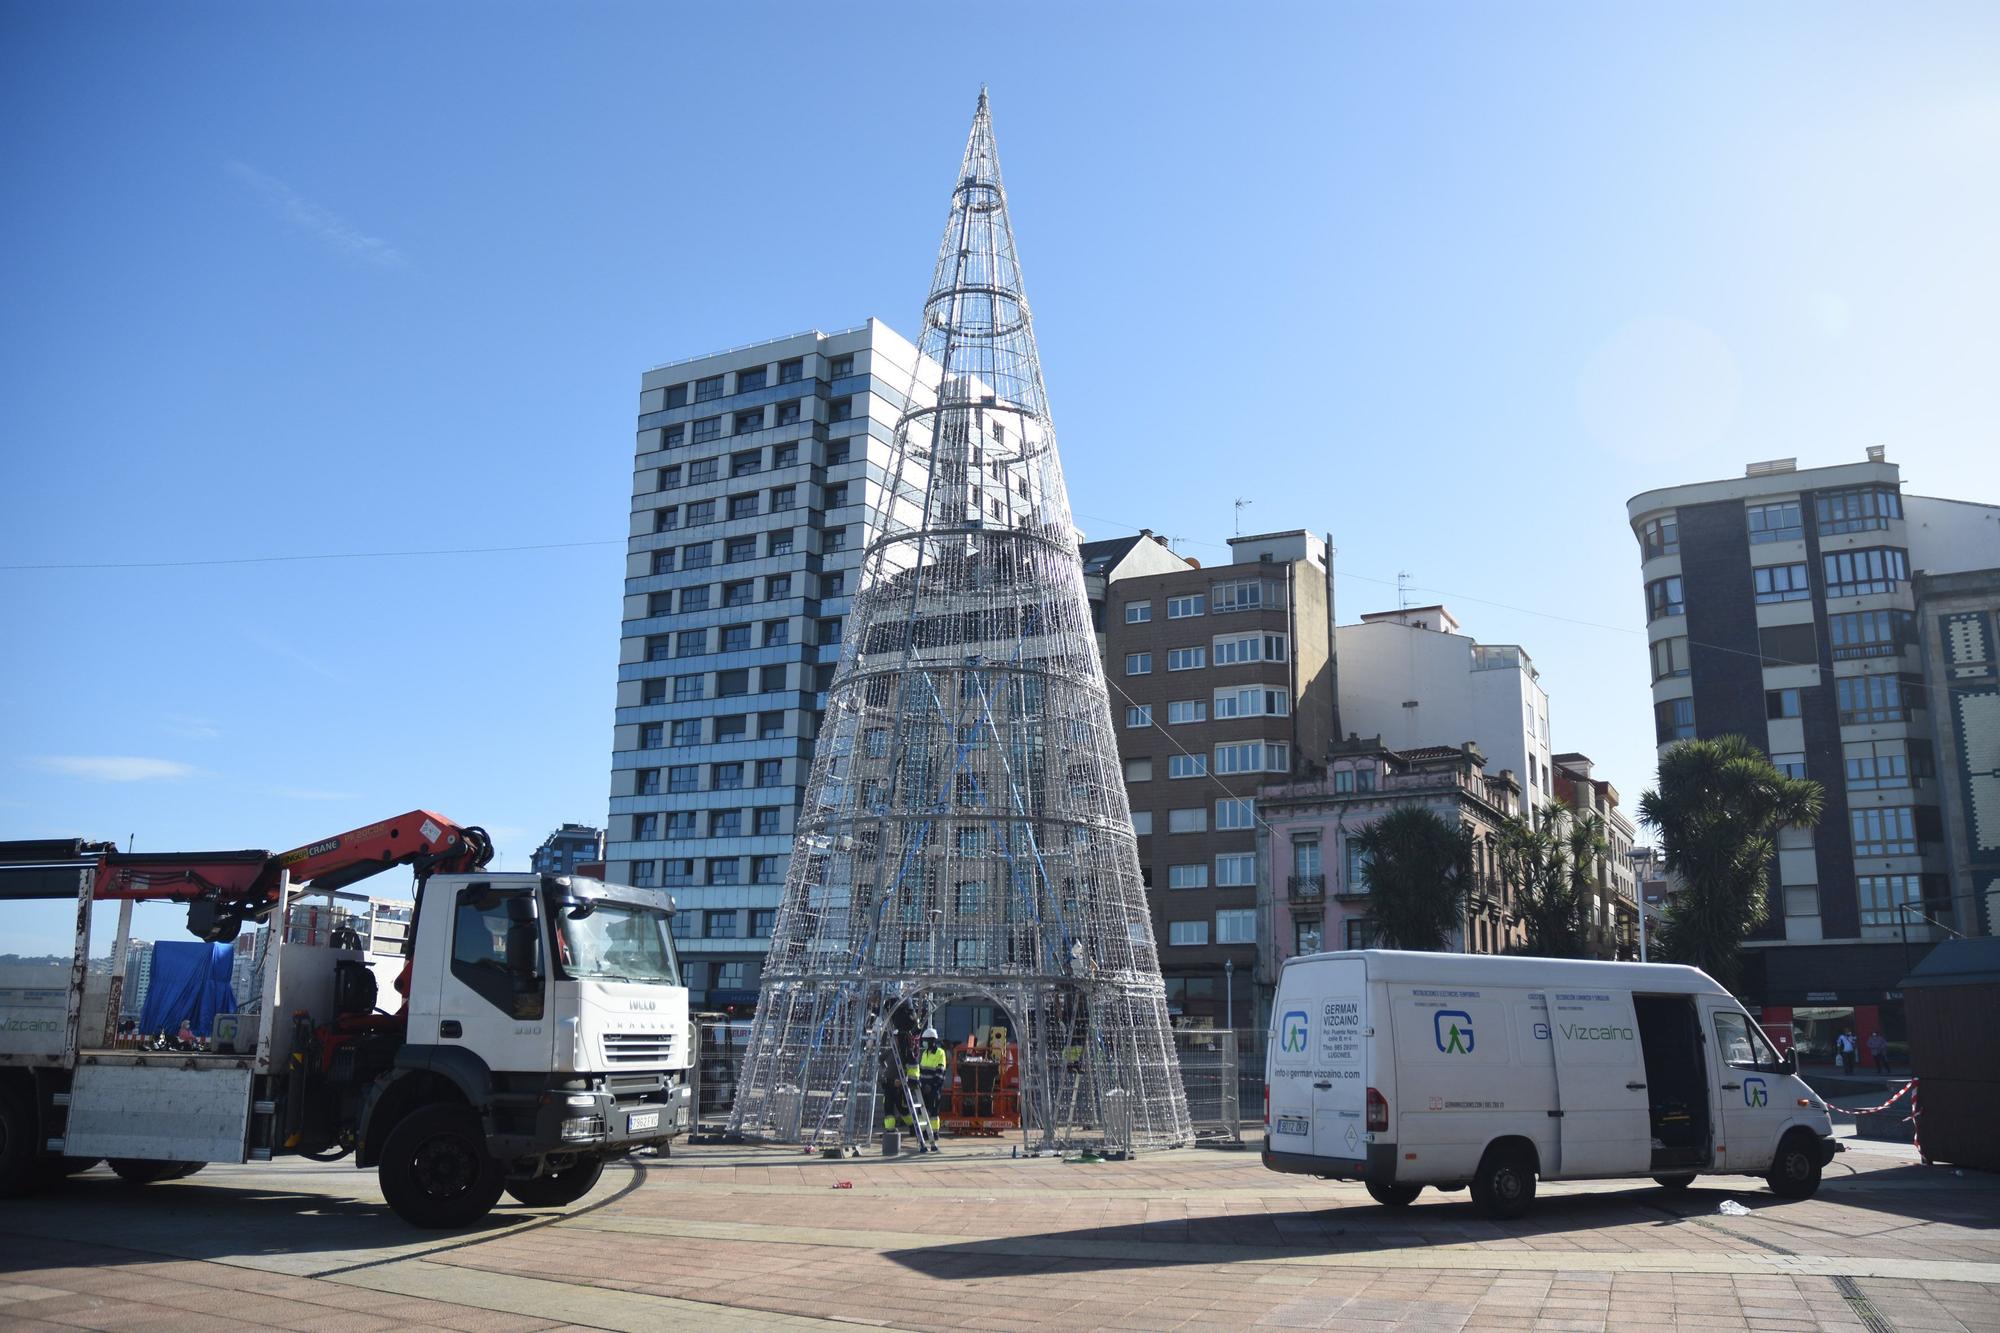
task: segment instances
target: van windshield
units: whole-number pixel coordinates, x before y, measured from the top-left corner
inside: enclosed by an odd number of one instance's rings
[[[670,937],[668,912],[655,908],[599,901],[581,918],[566,910],[556,915],[560,959],[564,972],[572,978],[580,978],[678,984],[677,958]]]

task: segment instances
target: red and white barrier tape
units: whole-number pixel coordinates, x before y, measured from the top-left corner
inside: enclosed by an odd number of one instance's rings
[[[1921,1107],[1918,1087],[1920,1080],[1913,1078],[1885,1102],[1876,1107],[1852,1110],[1835,1106],[1830,1108],[1855,1117],[1885,1112],[1893,1107],[1907,1095],[1911,1100],[1911,1110],[1905,1120],[1912,1125],[1913,1144],[1924,1164],[1929,1164],[1929,1159],[1923,1152],[1921,1141]]]

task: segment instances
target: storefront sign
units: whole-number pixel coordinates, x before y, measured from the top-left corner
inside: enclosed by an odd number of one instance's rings
[[[1808,1003],[1834,1003],[1838,1001],[1839,997],[1838,993],[1833,991],[1815,991],[1807,992],[1805,997]]]

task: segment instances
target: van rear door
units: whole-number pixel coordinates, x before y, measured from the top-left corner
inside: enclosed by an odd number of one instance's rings
[[[1551,991],[1547,993],[1550,1033],[1556,1068],[1560,1131],[1559,1163],[1544,1163],[1544,1173],[1568,1178],[1648,1174],[1652,1159],[1647,1079],[1634,1008],[1629,992]]]
[[[1367,1153],[1365,1114],[1365,1069],[1366,963],[1361,957],[1331,958],[1321,965],[1308,1035],[1312,1059],[1312,1150],[1316,1156],[1366,1161]]]

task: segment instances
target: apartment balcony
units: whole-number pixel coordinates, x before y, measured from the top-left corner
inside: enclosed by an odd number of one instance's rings
[[[1288,877],[1287,886],[1289,901],[1293,903],[1317,903],[1323,900],[1325,893],[1325,875],[1299,875],[1295,874]]]

